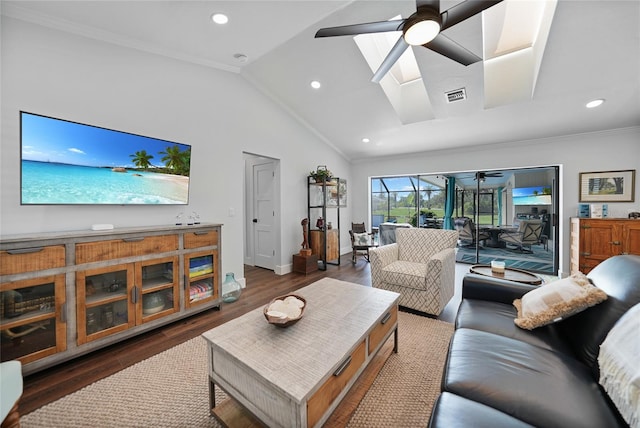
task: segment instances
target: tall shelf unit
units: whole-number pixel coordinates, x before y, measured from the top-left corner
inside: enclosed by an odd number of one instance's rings
[[[307,202],[308,212],[308,234],[312,254],[317,255],[320,270],[326,270],[327,265],[340,265],[340,208],[344,195],[342,189],[342,181],[337,177],[326,178],[317,180],[311,176],[307,176],[307,182],[308,198]],[[323,227],[317,227],[319,217],[323,219]]]

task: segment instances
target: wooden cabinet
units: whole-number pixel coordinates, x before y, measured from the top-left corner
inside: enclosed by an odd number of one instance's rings
[[[586,274],[597,265],[604,260],[615,255],[626,254],[633,254],[640,255],[640,220],[571,218],[571,247],[570,251],[571,273],[579,271]]]
[[[318,259],[333,260],[339,259],[340,254],[339,249],[339,230],[331,229],[326,231],[316,230],[310,230],[310,245],[312,250],[312,254],[316,255]],[[325,255],[325,248],[326,250],[326,258]]]
[[[5,236],[0,241],[0,298],[1,360],[19,359],[23,364],[23,374],[28,374],[212,307],[220,307],[219,289],[221,278],[219,260],[221,224],[200,224],[188,226],[146,227],[96,231],[85,231]]]
[[[25,364],[62,352],[67,349],[66,336],[65,291],[65,275],[59,274],[22,280],[3,282],[0,286],[0,354],[3,361],[18,359]]]
[[[77,343],[81,344],[123,331],[134,326],[135,322],[135,316],[133,299],[134,281],[134,274],[133,265],[124,264],[77,272],[76,276],[77,286],[76,290],[77,310]]]
[[[200,247],[213,246],[218,245],[218,232],[215,230],[207,230],[209,231],[204,231],[185,233],[184,236],[184,249],[191,249]]]
[[[217,251],[202,251],[185,255],[185,266],[187,270],[185,272],[185,289],[187,293],[185,296],[185,303],[187,307],[193,307],[198,305],[202,305],[219,298],[219,276],[217,271],[218,261],[218,255]]]
[[[38,271],[65,266],[65,247],[61,245],[38,247],[32,247],[8,250],[9,251],[0,251],[0,272],[4,275],[18,274],[28,272]]]
[[[174,256],[140,262],[81,271],[76,274],[77,334],[78,344],[82,344],[115,334],[138,325],[169,315],[179,311],[178,257]]]
[[[359,372],[367,357],[365,341],[362,341],[357,347],[344,361],[333,374],[320,387],[309,399],[307,403],[307,427],[314,427],[326,412],[337,397],[342,393],[345,388]]]
[[[178,234],[174,235],[152,236],[136,236],[124,237],[119,239],[76,244],[76,264],[118,259],[128,257],[139,256],[162,253],[178,249]]]
[[[64,267],[66,262],[64,245],[43,246],[36,243],[22,248],[1,249],[0,254],[0,354],[2,361],[20,359],[24,365],[67,350],[65,274],[53,273],[56,269]]]

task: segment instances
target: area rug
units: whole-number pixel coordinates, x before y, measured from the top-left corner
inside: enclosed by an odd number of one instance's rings
[[[477,263],[484,264],[489,264],[493,260],[498,260],[505,261],[507,267],[515,268],[549,274],[553,274],[553,251],[549,250],[545,250],[540,246],[533,245],[532,248],[532,253],[520,253],[517,251],[505,248],[497,248],[481,247],[479,254],[479,259]],[[475,248],[464,248],[457,248],[456,259],[457,262],[469,263],[476,264],[476,253]]]
[[[48,427],[72,428],[84,427],[221,427],[209,413],[207,351],[204,339],[197,337],[145,360],[23,416],[20,423],[23,428]],[[453,330],[452,324],[407,313],[399,312],[399,352],[390,356],[351,417],[347,427],[403,427],[426,426],[433,405],[439,393],[442,373],[447,350]],[[216,403],[227,397],[216,387]]]

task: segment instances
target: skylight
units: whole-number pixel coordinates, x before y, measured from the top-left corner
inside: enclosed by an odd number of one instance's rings
[[[377,63],[379,66],[400,37],[402,37],[402,31],[394,32],[362,34],[354,37],[358,46],[368,63]],[[412,49],[406,49],[403,54],[390,70],[390,73],[399,85],[411,82],[415,80],[421,79],[420,71]],[[371,43],[358,43],[358,38],[369,39]],[[399,20],[403,18],[399,14],[389,20]]]
[[[427,94],[415,56],[410,46],[403,54],[390,70],[380,81],[380,85],[403,124],[407,124],[429,120],[434,118],[431,103]],[[355,36],[354,40],[372,71],[373,75],[402,34],[400,31],[394,32],[363,34]],[[389,19],[392,20],[402,19],[400,15]]]
[[[483,41],[485,109],[518,102],[528,101],[532,99],[536,83],[557,3],[557,0],[548,0],[533,2],[508,0],[494,6],[483,13]]]

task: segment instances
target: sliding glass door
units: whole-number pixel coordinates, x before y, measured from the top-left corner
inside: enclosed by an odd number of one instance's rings
[[[471,237],[459,242],[456,261],[473,264],[488,264],[493,260],[505,261],[507,267],[518,268],[548,274],[556,274],[558,267],[558,233],[556,225],[558,200],[558,167],[548,167],[487,171],[474,171],[447,175],[450,179],[454,179],[456,184],[456,203],[454,224],[462,232],[464,222],[471,223]]]
[[[414,227],[457,229],[460,237],[457,249],[457,262],[474,264],[488,264],[493,260],[504,260],[507,266],[548,274],[557,274],[558,232],[556,225],[558,201],[558,166],[465,172],[371,178],[371,224],[375,229],[384,222],[409,224]]]

